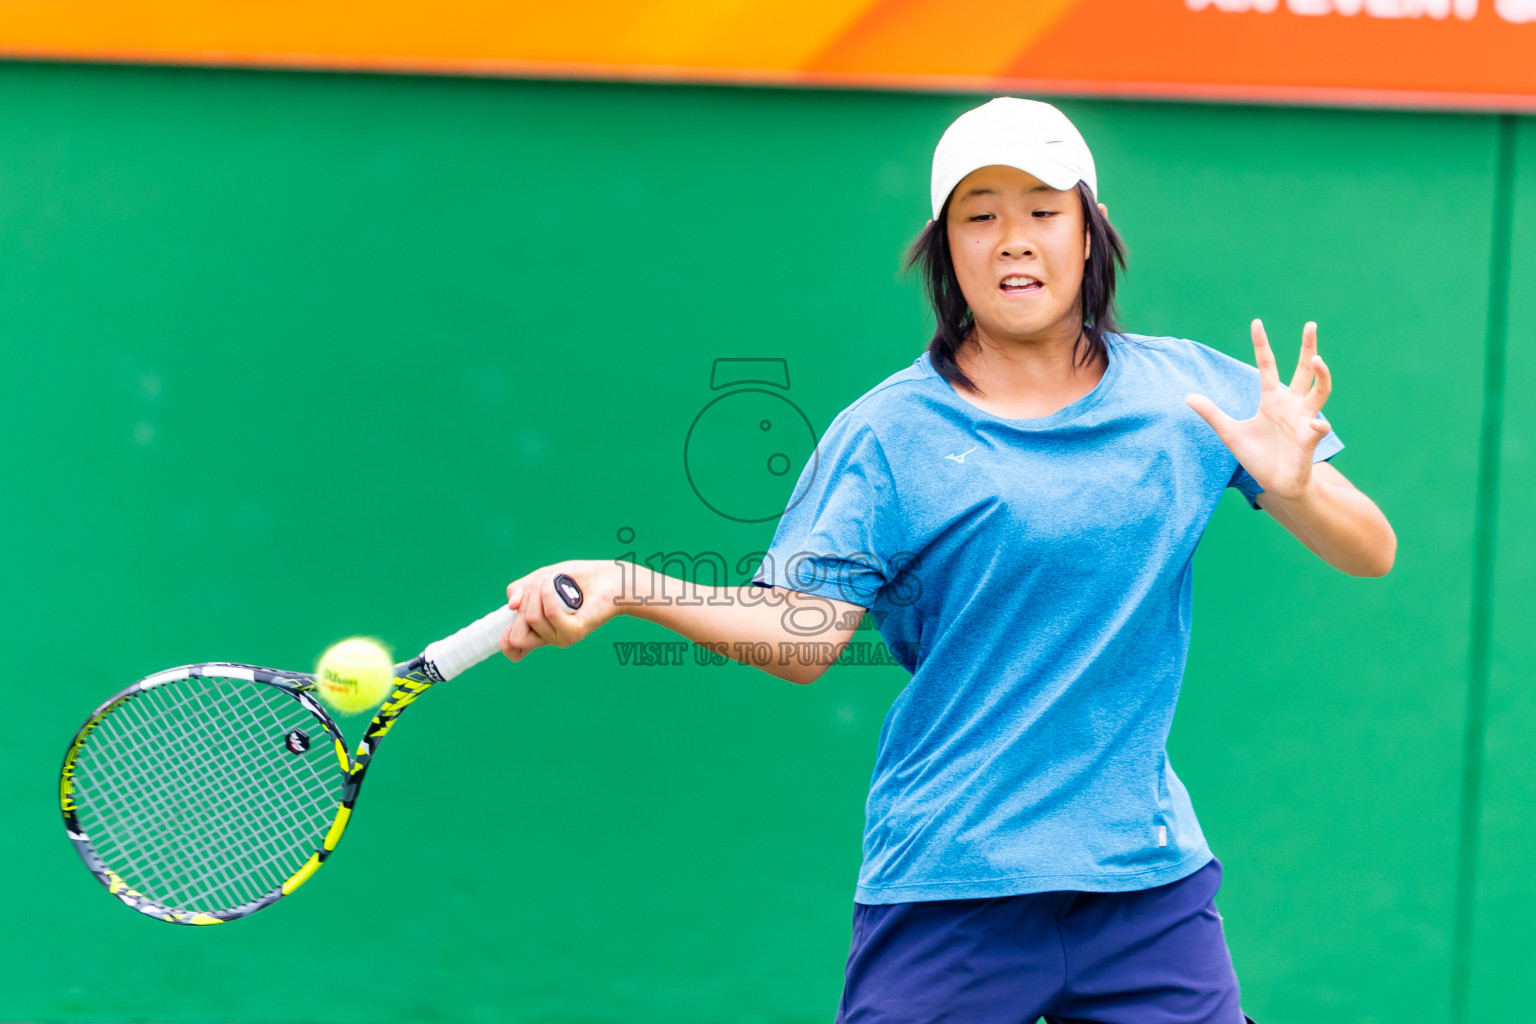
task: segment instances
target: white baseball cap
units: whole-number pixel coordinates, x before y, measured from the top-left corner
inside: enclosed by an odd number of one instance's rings
[[[1065,191],[1084,181],[1098,197],[1095,163],[1084,139],[1068,118],[1049,103],[1003,96],[963,114],[950,125],[935,148],[931,182],[932,213],[936,220],[950,193],[966,175],[982,167],[997,165],[1012,167],[1032,175],[1053,189]]]

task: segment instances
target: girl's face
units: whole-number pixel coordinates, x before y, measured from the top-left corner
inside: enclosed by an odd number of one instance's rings
[[[963,294],[983,335],[996,341],[1037,342],[1060,338],[1075,342],[1081,330],[1080,291],[1090,245],[1078,192],[1054,190],[1033,176],[1011,167],[989,166],[973,171],[956,186],[949,206],[946,226],[952,261]]]

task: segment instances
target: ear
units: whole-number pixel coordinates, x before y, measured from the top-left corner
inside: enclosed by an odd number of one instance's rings
[[[1099,210],[1106,220],[1109,220],[1108,210],[1106,205],[1102,203],[1097,203]]]

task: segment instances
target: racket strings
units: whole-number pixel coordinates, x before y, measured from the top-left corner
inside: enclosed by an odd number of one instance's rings
[[[81,751],[76,767],[77,815],[98,856],[133,888],[174,910],[231,910],[274,892],[304,864],[326,834],[338,808],[344,779],[330,735],[319,720],[291,695],[275,687],[238,680],[193,677],[150,689],[121,704],[101,721]],[[288,750],[287,737],[297,728],[311,737],[310,750],[296,754]]]
[[[209,896],[219,895],[218,885],[233,886],[237,894],[254,898],[277,887],[287,876],[275,878],[258,863],[242,863],[241,851],[232,848],[233,832],[213,833],[181,830],[180,838],[187,846],[187,853],[201,858],[204,873],[199,880]],[[173,798],[145,817],[144,830],[147,837],[165,838],[164,834],[189,816],[205,816],[207,809],[185,799],[195,780],[187,774],[189,765],[186,761],[146,757],[137,767],[137,783],[146,785],[148,773],[161,772],[182,789],[170,791]],[[150,701],[165,718],[159,724],[175,730],[185,745],[193,746],[206,759],[205,764],[213,764],[219,752],[208,743],[210,737],[187,728],[186,707],[179,704],[168,705],[154,698]],[[236,761],[223,763],[227,781],[244,786],[252,793],[260,792],[260,781],[244,765]],[[149,861],[142,870],[143,877],[169,890],[175,880],[156,870],[157,862]],[[259,843],[269,837],[260,829],[253,829],[249,838]],[[235,726],[242,721],[236,718],[227,724]],[[142,713],[150,709],[141,707],[136,710]]]
[[[185,828],[185,821],[207,817],[207,809],[188,797],[196,794],[198,775],[188,775],[211,764],[211,752],[195,733],[187,734],[183,707],[164,707],[160,700],[133,707],[133,731],[140,733],[151,723],[175,734],[180,744],[162,743],[146,751],[141,744],[140,756],[126,761],[124,766],[148,800],[112,801],[112,814],[101,815],[115,837],[122,837],[125,827],[138,827],[138,843],[120,843],[124,870],[119,870],[135,887],[158,898],[176,890],[176,872],[194,858],[207,871],[224,877],[230,874],[229,833]],[[225,765],[224,780],[252,788],[249,773],[238,773],[247,777],[230,779],[229,766]],[[164,849],[167,838],[180,844],[175,857],[168,857]],[[202,765],[183,755],[189,750],[204,760]],[[157,723],[151,717],[158,709],[163,716]],[[154,856],[158,850],[161,859],[144,859],[142,855]],[[195,897],[189,886],[183,885],[182,890]]]
[[[224,722],[232,729],[228,745],[218,745],[214,735],[192,728],[196,722],[184,721],[182,733],[209,764],[219,764],[230,787],[243,788],[250,796],[237,830],[198,834],[201,873],[187,879],[194,898],[199,887],[211,898],[234,892],[251,900],[279,887],[317,846],[316,830],[327,828],[338,798],[323,793],[310,805],[316,813],[310,823],[296,834],[301,844],[297,850],[285,842],[287,828],[294,823],[290,815],[275,816],[262,811],[303,809],[306,805],[303,794],[290,785],[266,787],[268,803],[262,804],[256,796],[268,781],[289,782],[296,777],[281,771],[270,779],[257,776],[250,762],[238,757],[218,760],[220,754],[249,749],[262,742],[249,717],[233,717]],[[285,736],[293,722],[280,722],[266,736]],[[173,709],[176,714],[185,715],[185,706]],[[190,806],[187,810],[196,814],[204,809]],[[279,761],[295,756],[283,751]]]
[[[202,857],[203,873],[194,880],[212,895],[222,886],[241,887],[243,881],[251,883],[256,887],[253,898],[280,885],[286,876],[274,877],[264,868],[273,862],[273,857],[253,861],[253,853],[233,846],[239,833],[229,831],[220,833],[192,833],[194,852]],[[240,760],[226,760],[220,763],[228,782],[253,794],[261,792],[263,782]],[[189,728],[193,723],[184,721],[182,732],[188,742],[212,764],[222,748],[217,748],[210,743],[212,737]],[[275,837],[265,821],[248,819],[244,823],[254,850]],[[242,719],[233,719],[228,724],[247,734],[234,738],[238,740],[251,740]],[[193,814],[204,809],[187,805],[182,809]],[[185,708],[166,709],[175,715],[184,714]]]
[[[199,728],[190,714],[210,709],[216,717],[234,713],[227,700],[195,709],[186,700],[168,701],[163,690],[144,707],[136,708],[134,731],[141,736],[147,727],[162,728],[180,742],[159,744],[152,755],[130,762],[135,783],[163,799],[140,802],[142,840],[138,845],[145,852],[164,851],[168,841],[180,845],[179,857],[143,860],[124,851],[153,891],[182,891],[192,907],[207,900],[233,906],[274,890],[291,872],[290,868],[313,849],[313,828],[325,827],[335,806],[327,794],[319,798],[326,813],[309,829],[301,831],[299,849],[280,843],[283,822],[259,814],[265,781],[249,761],[226,755],[248,747],[255,737],[249,718],[224,718],[235,733],[227,737]],[[247,803],[239,820],[225,820],[225,828],[186,829],[188,820],[219,823],[206,798],[213,791],[240,792]],[[284,734],[292,722],[278,720],[268,733],[267,745]],[[271,792],[269,799],[294,801],[294,806],[301,806],[290,785],[284,793]],[[272,778],[282,781],[288,776],[282,772]],[[289,864],[280,863],[288,853]]]
[[[153,753],[142,753],[139,757],[126,761],[124,766],[141,792],[149,792],[164,797],[159,803],[146,802],[129,804],[126,799],[127,791],[111,794],[112,825],[133,824],[133,814],[140,814],[138,826],[144,840],[137,844],[123,844],[122,852],[125,862],[144,883],[134,887],[147,892],[171,891],[171,881],[160,867],[170,867],[162,861],[143,861],[135,855],[154,851],[172,831],[176,831],[185,845],[184,856],[194,855],[210,858],[205,863],[217,864],[223,851],[213,849],[208,835],[180,828],[180,821],[201,811],[186,798],[191,782],[186,759],[176,757],[176,748],[162,746]],[[183,744],[196,741],[185,736],[184,721],[179,721],[181,708],[173,707],[165,711],[166,719],[158,724],[163,728],[179,730]],[[146,727],[151,708],[126,704],[119,712],[134,714],[134,727],[141,730]]]

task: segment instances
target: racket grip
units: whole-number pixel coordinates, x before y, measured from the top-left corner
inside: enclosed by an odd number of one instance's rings
[[[442,681],[447,681],[485,660],[500,650],[500,638],[515,619],[517,612],[503,606],[445,638],[428,645],[421,655],[432,667]],[[581,608],[585,597],[578,583],[571,576],[561,573],[552,578],[554,589],[565,605],[573,612]]]
[[[503,606],[449,636],[427,646],[423,653],[425,660],[430,663],[442,680],[447,681],[485,660],[500,650],[500,637],[515,619],[517,613],[508,607]]]

